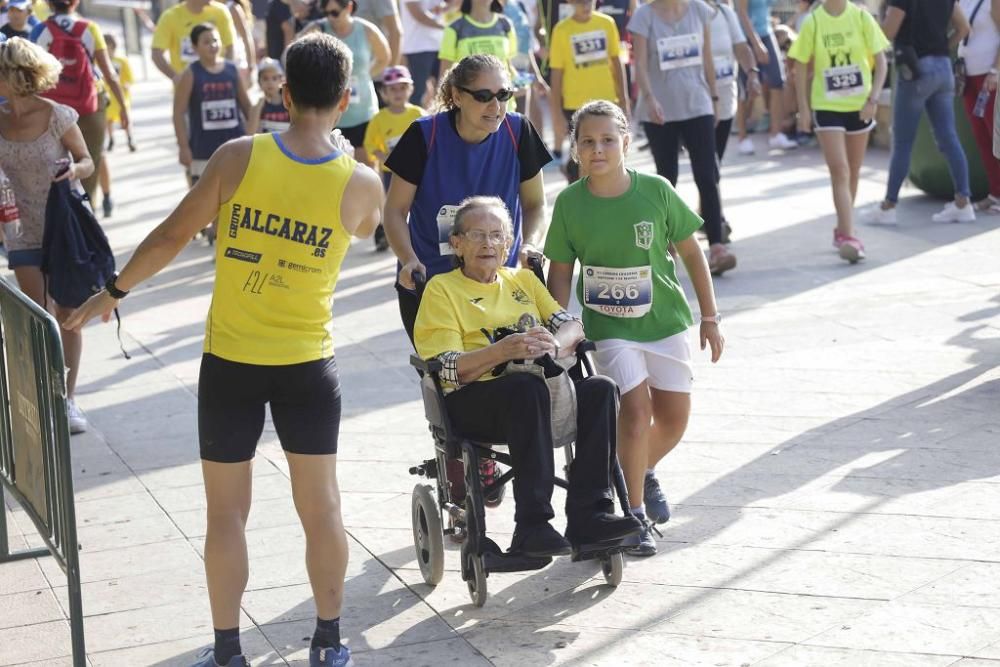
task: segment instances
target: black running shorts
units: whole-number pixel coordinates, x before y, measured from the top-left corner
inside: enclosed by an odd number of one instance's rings
[[[341,413],[341,396],[335,357],[298,364],[279,366],[254,365],[229,361],[211,354],[203,354],[199,378],[198,407],[200,454],[203,460],[225,463],[243,462],[253,459],[265,422],[265,406],[269,403],[273,422],[280,442],[285,451],[299,454],[322,455],[336,454]]]
[[[866,122],[861,119],[860,112],[843,112],[817,110],[813,111],[814,131],[843,131],[850,135],[867,133],[874,129],[875,125],[874,119]]]

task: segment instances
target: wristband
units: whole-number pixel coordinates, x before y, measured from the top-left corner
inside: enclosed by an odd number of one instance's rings
[[[718,311],[715,315],[707,316],[701,314],[701,322],[710,322],[720,324],[722,320],[722,316]]]
[[[105,284],[104,288],[113,299],[120,300],[127,296],[131,292],[119,289],[116,285],[116,280],[119,274],[115,271]]]

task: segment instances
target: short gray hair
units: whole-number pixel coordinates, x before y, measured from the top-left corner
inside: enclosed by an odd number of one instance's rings
[[[455,215],[452,226],[449,233],[449,237],[461,236],[465,230],[464,225],[465,219],[471,214],[478,211],[490,211],[501,222],[505,235],[509,239],[513,239],[514,235],[513,224],[509,210],[503,200],[498,197],[477,195],[465,199],[460,203]],[[456,267],[462,266],[462,259],[454,254],[453,261]]]

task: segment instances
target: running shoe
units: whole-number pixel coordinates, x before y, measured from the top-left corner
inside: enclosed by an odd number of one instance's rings
[[[837,252],[841,258],[852,264],[856,263],[866,257],[863,244],[860,240],[855,237],[847,236],[843,238]]]
[[[747,137],[739,142],[738,147],[738,153],[742,155],[753,155],[755,152],[755,147],[751,137]]]
[[[103,214],[105,218],[111,217],[113,209],[113,203],[110,196],[104,195],[102,202]]]
[[[968,202],[965,207],[960,208],[956,206],[954,202],[948,202],[940,212],[932,216],[933,222],[970,222],[976,219],[974,207]]]
[[[571,513],[567,515],[567,528],[565,534],[566,539],[572,544],[578,546],[614,542],[641,532],[643,525],[636,517],[630,514],[619,516],[610,512],[596,511],[590,514]]]
[[[383,252],[389,249],[389,243],[382,224],[377,226],[374,235],[375,248],[377,252]]]
[[[205,648],[198,656],[198,661],[193,664],[192,667],[249,667],[250,664],[244,655],[240,654],[232,657],[225,665],[221,665],[215,661],[214,653],[214,649],[210,648]]]
[[[87,431],[88,427],[88,423],[82,412],[75,403],[73,399],[67,400],[67,412],[70,434],[79,434]]]
[[[657,524],[666,523],[670,518],[670,511],[668,503],[658,481],[653,471],[646,471],[644,481],[643,497],[645,509],[645,513],[649,520]]]
[[[839,249],[843,243],[849,236],[842,234],[839,230],[835,228],[833,232],[833,242],[832,244],[835,249]]]
[[[130,152],[136,152],[137,148],[135,141],[130,137],[128,140],[128,147]]]
[[[105,152],[112,152],[115,144],[113,136],[109,135],[108,140],[107,146],[106,147]]]
[[[339,649],[327,648],[318,648],[310,651],[310,667],[353,667],[354,664],[351,658],[351,651],[345,646],[341,645]]]
[[[721,244],[717,244],[710,247],[709,258],[709,265],[710,271],[713,276],[721,276],[724,272],[734,269],[737,263],[736,256],[731,253]]]
[[[768,144],[770,148],[773,148],[787,150],[798,148],[798,143],[790,139],[784,133],[780,132],[768,138]]]
[[[480,477],[484,488],[488,485],[496,482],[500,478],[501,473],[496,463],[493,459],[484,458],[480,459],[479,466]],[[495,508],[501,504],[505,494],[506,485],[501,485],[495,489],[492,493],[484,496],[484,504],[488,507]]]
[[[975,204],[976,210],[979,211],[991,214],[996,214],[1000,213],[1000,198],[991,194]]]
[[[897,216],[896,207],[884,209],[879,205],[876,205],[863,214],[862,219],[866,224],[875,225],[884,225],[893,226],[898,223]]]
[[[631,536],[623,540],[623,544],[628,545],[625,551],[626,554],[637,557],[649,557],[657,554],[657,545],[652,533],[653,529],[650,523],[643,521],[644,526],[642,531],[636,535]]]

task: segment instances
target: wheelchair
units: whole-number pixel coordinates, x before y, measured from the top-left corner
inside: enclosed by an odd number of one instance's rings
[[[474,605],[481,608],[487,600],[487,579],[490,573],[540,570],[552,562],[552,557],[533,557],[515,552],[505,552],[486,535],[485,498],[497,496],[514,476],[510,454],[496,449],[504,444],[475,441],[460,435],[450,424],[440,373],[443,366],[438,359],[426,360],[412,354],[409,362],[421,376],[421,388],[425,413],[435,445],[435,456],[409,469],[410,474],[428,479],[431,483],[416,483],[412,493],[412,530],[417,561],[424,581],[432,587],[440,583],[444,572],[444,535],[464,538],[461,549],[461,572]],[[625,546],[619,541],[589,545],[574,545],[570,558],[574,561],[599,560],[606,583],[616,587],[622,581]],[[612,488],[625,516],[630,511],[623,474],[616,453],[611,451]],[[447,473],[448,460],[462,460],[465,485],[465,501],[456,501]],[[596,349],[593,342],[584,340],[576,348],[578,363],[570,373],[595,374],[590,354]],[[484,486],[479,473],[481,460],[489,458],[510,468],[493,482]],[[572,444],[564,448],[567,472],[573,457]],[[556,475],[553,484],[568,490],[568,481]],[[538,275],[541,266],[532,266]]]

